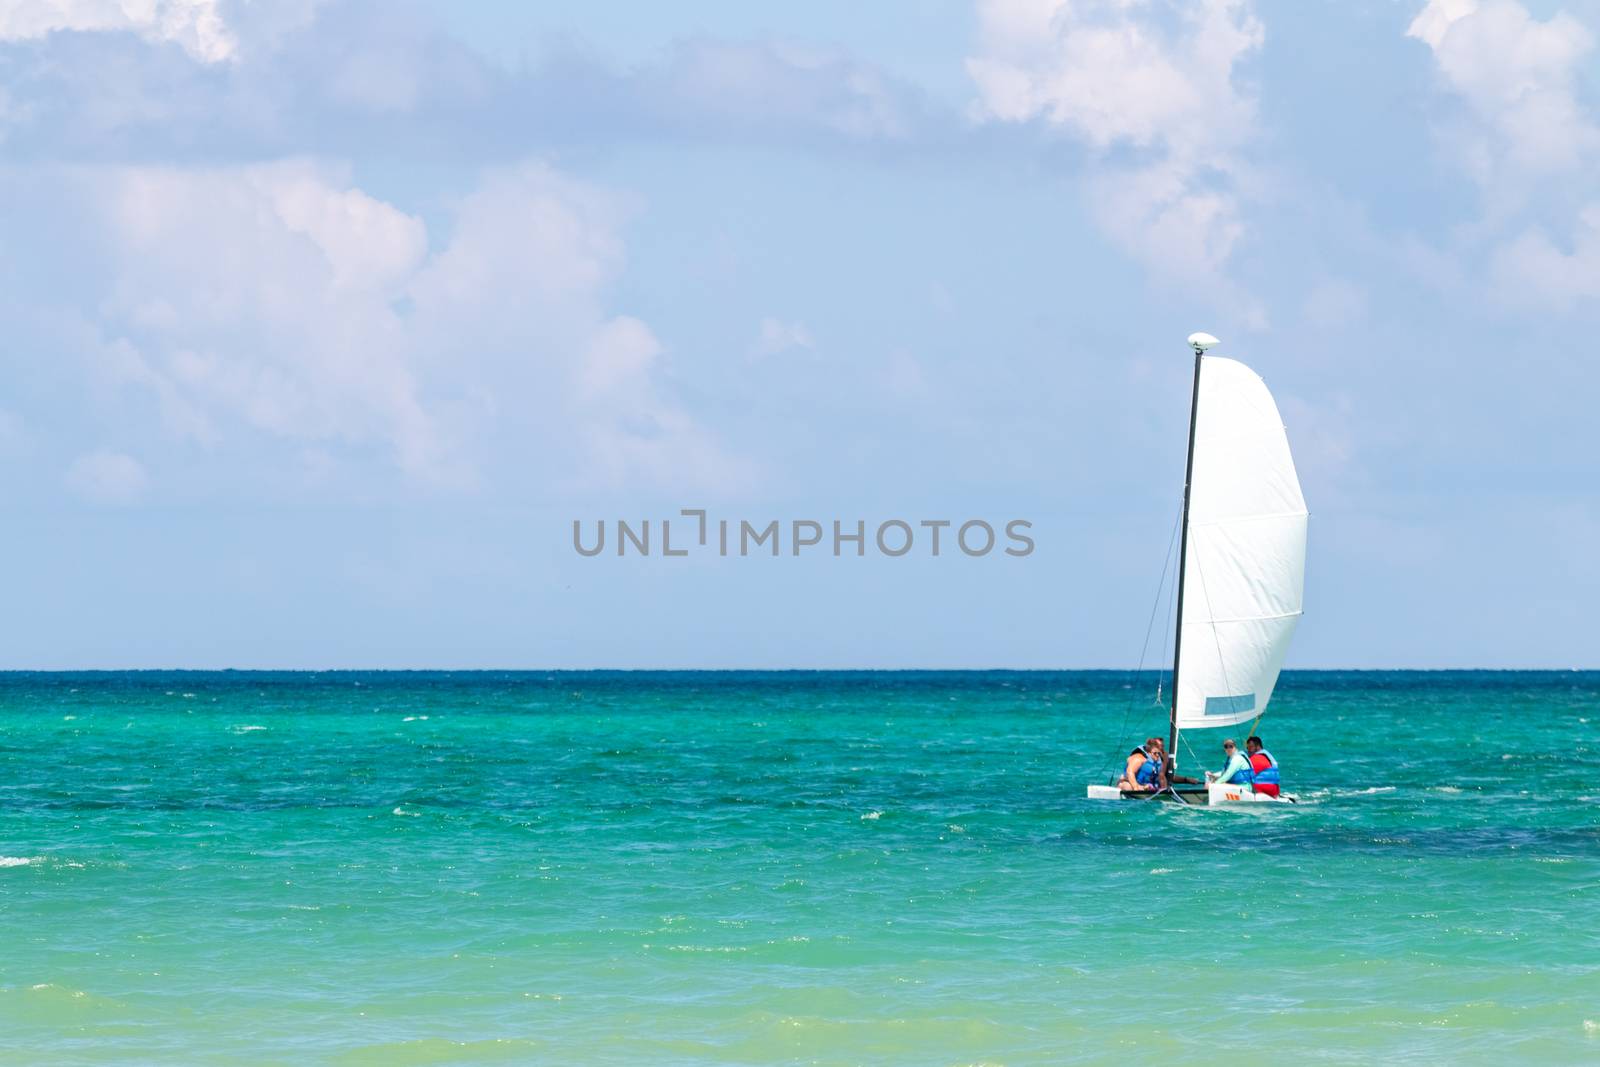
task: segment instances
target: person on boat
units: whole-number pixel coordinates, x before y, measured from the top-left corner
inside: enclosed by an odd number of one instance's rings
[[[1165,787],[1163,772],[1164,757],[1162,757],[1159,738],[1152,737],[1146,739],[1145,743],[1131,751],[1126,762],[1124,774],[1117,784],[1123,791],[1157,791]]]
[[[1219,783],[1246,785],[1253,784],[1254,775],[1251,761],[1238,751],[1234,739],[1228,738],[1222,744],[1225,760],[1225,766],[1216,776],[1214,780]]]
[[[1256,792],[1275,797],[1280,796],[1280,776],[1278,764],[1273,756],[1265,749],[1259,736],[1252,735],[1246,741],[1253,778],[1254,787]]]

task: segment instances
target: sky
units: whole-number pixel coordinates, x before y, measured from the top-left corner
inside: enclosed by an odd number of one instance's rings
[[[0,0],[0,551],[6,570],[0,668],[827,668],[1130,667],[1166,656],[1159,588],[1181,493],[1193,330],[1208,330],[1267,380],[1283,413],[1311,514],[1304,616],[1288,667],[1597,667],[1600,286],[1600,0],[1194,0],[905,0],[899,3],[350,2],[333,0]],[[684,509],[786,531],[781,554],[661,556],[660,521],[691,531]],[[1028,555],[928,553],[924,521],[1029,522]],[[655,527],[651,556],[580,555],[572,533],[623,520]],[[795,519],[868,525],[868,553],[789,552]],[[903,557],[876,551],[871,531],[897,518],[923,538]]]

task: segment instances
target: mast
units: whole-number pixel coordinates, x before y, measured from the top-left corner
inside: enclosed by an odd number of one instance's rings
[[[1176,769],[1178,732],[1179,666],[1181,662],[1181,645],[1183,626],[1183,610],[1190,503],[1201,370],[1205,350],[1219,343],[1217,339],[1205,333],[1194,333],[1187,340],[1195,354],[1193,381],[1179,547],[1179,563],[1176,608],[1176,626],[1169,720],[1168,752]]]

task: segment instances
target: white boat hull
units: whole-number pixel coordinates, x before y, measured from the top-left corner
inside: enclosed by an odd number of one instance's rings
[[[1298,799],[1290,793],[1275,797],[1253,791],[1249,786],[1214,783],[1208,786],[1176,787],[1159,793],[1134,791],[1125,792],[1112,785],[1088,785],[1087,800],[1120,800],[1177,802],[1203,806],[1215,806],[1249,804],[1293,804]]]
[[[1291,804],[1297,802],[1293,794],[1274,796],[1257,792],[1247,785],[1231,785],[1223,783],[1212,783],[1207,788],[1209,804],[1213,806],[1224,804]]]

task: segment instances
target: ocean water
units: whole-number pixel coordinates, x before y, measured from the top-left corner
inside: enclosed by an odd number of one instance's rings
[[[1042,1064],[1170,1061],[1600,1063],[1600,673],[1288,673],[1261,729],[1302,806],[1229,811],[1082,800],[1137,739],[1163,725],[1147,681],[1090,673],[551,674],[171,673],[0,676],[0,1062],[44,1063]],[[1190,735],[1203,766],[1216,766],[1219,736]]]

